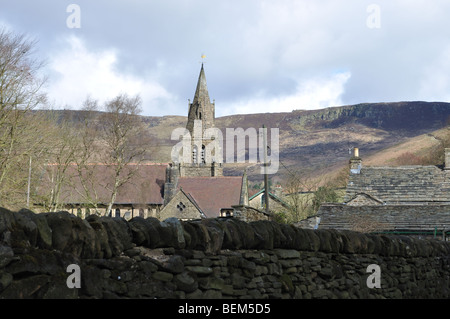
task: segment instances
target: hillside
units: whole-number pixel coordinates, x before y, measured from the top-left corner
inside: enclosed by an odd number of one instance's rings
[[[305,111],[299,110],[283,113],[243,114],[221,117],[216,119],[216,126],[225,134],[226,128],[260,128],[264,124],[269,128],[279,128],[280,138],[280,160],[282,164],[277,175],[272,177],[274,181],[283,181],[287,175],[286,166],[290,170],[301,170],[312,171],[319,175],[341,168],[347,163],[349,156],[349,148],[359,147],[363,156],[370,156],[380,151],[407,141],[412,138],[435,131],[445,126],[450,115],[450,103],[434,102],[397,102],[395,103],[370,103]],[[155,160],[166,161],[170,160],[170,151],[176,141],[170,141],[170,135],[173,129],[184,126],[186,122],[186,117],[178,116],[166,116],[162,117],[145,117],[150,133],[158,143],[158,149],[155,153]],[[259,173],[259,165],[247,165],[225,164],[225,171],[229,174],[241,174],[243,166],[247,166],[251,181],[259,181],[263,178]],[[380,156],[378,162],[382,161]]]
[[[450,117],[450,103],[436,102],[396,102],[392,103],[369,103],[314,110],[298,110],[282,113],[240,114],[216,118],[216,126],[221,130],[226,141],[226,128],[260,128],[264,125],[269,128],[279,128],[280,140],[280,167],[278,173],[270,177],[274,183],[283,183],[291,172],[301,171],[316,176],[326,175],[331,176],[342,170],[348,164],[349,148],[358,147],[367,164],[382,164],[395,165],[394,159],[404,150],[414,150],[426,152],[427,143],[433,143],[433,138],[428,135],[446,126]],[[186,126],[187,116],[174,116],[152,117],[148,116],[143,118],[153,142],[148,146],[151,150],[151,161],[169,162],[171,149],[178,141],[170,140],[173,129]],[[229,175],[241,175],[243,168],[247,167],[250,182],[260,182],[263,178],[259,164],[225,164],[225,173]],[[70,111],[77,115],[72,118],[79,120],[84,116],[80,111]]]

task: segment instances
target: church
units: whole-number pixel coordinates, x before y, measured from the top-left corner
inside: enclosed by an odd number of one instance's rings
[[[222,160],[208,155],[206,151],[211,144],[215,142],[214,138],[208,137],[207,131],[215,127],[215,103],[210,100],[203,63],[202,64],[193,101],[189,105],[188,117],[186,127],[190,137],[201,136],[190,139],[190,157],[183,156],[179,161],[170,163],[166,170],[166,181],[164,187],[164,206],[160,212],[160,219],[165,219],[171,217],[176,217],[183,220],[192,219],[222,217],[229,217],[233,215],[234,206],[248,206],[247,177],[245,173],[241,176],[223,176]],[[195,132],[196,124],[200,124],[201,134]]]
[[[108,190],[113,182],[112,177],[114,173],[112,167],[102,164],[92,164],[92,178],[94,182],[89,185],[88,193],[93,196],[87,199],[83,192],[86,185],[82,185],[80,176],[77,172],[76,164],[70,165],[67,170],[70,182],[63,186],[60,193],[60,199],[63,209],[83,218],[92,213],[130,219],[137,216],[144,217],[155,217],[161,220],[174,217],[184,220],[223,217],[237,217],[245,220],[250,219],[269,219],[265,213],[249,206],[247,174],[243,172],[242,176],[223,176],[222,152],[218,152],[211,155],[208,149],[216,142],[213,137],[208,137],[207,131],[215,128],[215,103],[210,100],[203,63],[202,64],[193,101],[188,104],[189,108],[186,129],[192,137],[200,124],[201,130],[201,138],[191,139],[189,156],[166,163],[149,163],[139,164],[137,168],[128,167],[124,171],[125,175],[127,169],[136,169],[136,173],[133,178],[119,189],[116,199],[111,211],[106,211],[109,195]],[[51,185],[55,167],[48,165],[42,185]],[[41,189],[41,193],[45,193],[45,189]]]

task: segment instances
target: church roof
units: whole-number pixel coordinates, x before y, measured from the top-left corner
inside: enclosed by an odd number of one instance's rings
[[[164,186],[167,163],[148,163],[136,164],[130,163],[124,167],[121,176],[126,176],[131,173],[134,173],[130,180],[119,188],[115,202],[115,204],[153,204],[162,205],[164,201],[163,197],[164,191]],[[91,197],[93,198],[97,197],[96,202],[99,204],[107,204],[111,196],[111,188],[114,182],[114,166],[97,163],[95,164],[90,164],[87,170],[82,170],[82,176],[86,182],[86,186]],[[76,164],[70,164],[65,173],[66,177],[62,186],[60,197],[60,201],[66,204],[90,204],[86,196]],[[52,176],[58,165],[48,165],[43,179],[36,191],[43,199],[49,195]]]
[[[209,218],[213,218],[218,217],[222,208],[232,208],[232,206],[240,204],[242,181],[243,180],[241,176],[223,176],[219,177],[180,177],[178,181],[178,188],[182,188],[183,192],[192,197],[195,202],[200,208],[203,213]]]

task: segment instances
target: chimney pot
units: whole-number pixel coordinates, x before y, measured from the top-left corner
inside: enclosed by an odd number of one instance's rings
[[[354,147],[354,155],[350,160],[350,172],[353,174],[360,174],[360,172],[362,165],[362,160],[359,156],[359,148]]]

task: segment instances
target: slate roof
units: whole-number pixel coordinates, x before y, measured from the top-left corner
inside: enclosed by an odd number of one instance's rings
[[[178,181],[178,188],[183,190],[188,195],[192,198],[207,218],[211,218],[218,217],[222,208],[232,208],[232,206],[240,204],[240,199],[242,184],[242,176],[221,176],[219,177],[180,177]]]
[[[132,178],[119,189],[116,199],[115,204],[153,204],[162,205],[164,202],[164,186],[167,163],[146,163],[142,164],[128,164],[123,170],[121,175],[126,176],[131,170],[136,170]],[[92,175],[88,180],[93,181],[87,185],[91,196],[97,193],[98,203],[108,203],[110,196],[110,189],[113,183],[114,171],[115,167],[110,165],[100,164],[91,164],[88,170],[82,172],[83,176],[87,177],[88,172],[91,171]],[[87,203],[80,177],[78,173],[76,164],[70,164],[65,174],[66,178],[61,191],[60,200],[67,204],[78,204]],[[43,181],[36,189],[37,193],[41,195],[49,194],[50,189],[51,175],[54,170],[56,165],[48,165],[46,169]]]
[[[386,204],[395,205],[412,205],[416,204],[420,205],[429,204],[450,204],[450,170],[442,169],[436,166],[411,166],[389,167],[366,167],[362,166],[359,174],[350,174],[346,194],[345,201],[351,200],[359,193],[364,193],[369,195],[382,201]]]
[[[317,214],[319,221],[319,228],[346,229],[353,229],[361,226],[372,228],[372,231],[387,231],[400,233],[404,230],[408,233],[432,232],[436,229],[443,229],[448,228],[450,221],[450,170],[442,169],[436,166],[363,167],[356,173],[350,172],[346,195],[343,204],[333,203],[326,203],[322,204]],[[351,203],[360,196],[366,196],[367,203]]]
[[[423,206],[415,205],[395,205],[361,206],[349,206],[344,204],[332,203],[326,203],[321,205],[316,217],[320,218],[319,229],[353,229],[355,224],[363,222],[371,224],[374,228],[373,230],[384,231],[399,231],[403,230],[414,231],[429,231],[447,229],[450,225],[450,206],[445,204],[443,205]]]

